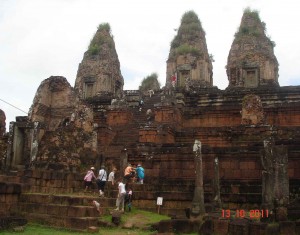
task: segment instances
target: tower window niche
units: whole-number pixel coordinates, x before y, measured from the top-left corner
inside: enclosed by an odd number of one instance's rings
[[[94,83],[85,83],[84,86],[84,98],[89,98],[93,96],[93,89]]]
[[[84,84],[83,89],[84,99],[86,99],[94,96],[95,93],[94,90],[95,89],[94,86],[96,80],[95,79],[93,76],[88,76],[90,77],[85,77],[83,80]]]
[[[180,71],[179,82],[178,80],[179,87],[183,87],[187,84],[184,83],[186,83],[186,79],[188,79],[190,75],[190,71],[188,70],[182,70]]]
[[[244,81],[245,87],[258,87],[258,76],[257,69],[251,68],[253,69],[245,69],[244,71],[245,77],[244,75],[245,79]]]

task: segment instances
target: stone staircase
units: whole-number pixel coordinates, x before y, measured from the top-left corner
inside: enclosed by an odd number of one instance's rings
[[[111,145],[108,147],[107,154],[111,157],[118,157],[120,153],[125,147],[128,148],[132,147],[135,148],[139,141],[139,129],[144,127],[147,123],[146,111],[151,108],[154,112],[154,105],[160,102],[160,96],[155,94],[151,97],[144,97],[144,104],[141,111],[139,111],[139,107],[129,107],[130,111],[131,111],[133,116],[132,118],[132,122],[126,125],[126,129],[124,126],[119,127],[117,126],[112,128],[116,133]]]
[[[102,214],[107,214],[110,209],[114,207],[115,199],[111,198],[100,198],[94,195],[80,195],[76,194],[66,195],[60,195],[37,193],[23,193],[20,197],[18,206],[21,214],[30,221],[33,221],[38,223],[50,225],[56,227],[72,228],[74,230],[85,230],[91,226],[98,226],[99,213],[92,204],[93,199],[101,203]]]
[[[98,226],[99,213],[95,209],[92,204],[93,199],[101,203],[102,214],[109,214],[114,207],[117,195],[117,186],[106,185],[105,192],[105,197],[99,199],[95,184],[93,193],[83,193],[82,182],[82,175],[71,173],[60,173],[52,171],[27,170],[14,175],[0,175],[1,198],[8,198],[2,207],[16,214],[23,216],[30,221],[57,227],[69,228],[80,231],[86,230],[89,226]],[[133,190],[133,207],[150,211],[157,212],[158,208],[156,202],[158,197],[163,197],[163,204],[160,208],[160,213],[181,218],[185,216],[185,209],[190,207],[193,198],[194,186],[194,179],[170,178],[167,177],[163,178],[146,178],[145,184],[128,183]],[[234,210],[242,208],[246,210],[258,209],[261,202],[261,186],[259,181],[251,183],[247,181],[224,181],[220,180],[222,207]],[[204,182],[204,195],[207,211],[211,210],[212,195],[212,186],[210,182]],[[7,195],[10,191],[15,201],[11,201]],[[47,185],[48,191],[45,193],[43,185]],[[68,183],[70,178],[74,179],[72,183]],[[4,190],[3,181],[7,182]],[[295,181],[291,186],[294,187]]]
[[[82,180],[83,175],[74,173],[68,173],[45,170],[24,170],[26,171],[13,172],[8,175],[0,175],[0,203],[1,207],[0,212],[1,215],[10,216],[12,215],[21,216],[29,221],[61,228],[68,228],[73,230],[84,231],[91,226],[99,226],[98,222],[100,215],[91,202],[96,199],[101,205],[101,215],[109,214],[111,209],[115,207],[116,196],[117,192],[116,189],[107,187],[108,192],[106,193],[108,197],[99,198],[95,183],[93,192],[87,193],[83,193]]]

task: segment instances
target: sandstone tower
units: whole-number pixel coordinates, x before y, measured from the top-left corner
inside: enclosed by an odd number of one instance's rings
[[[43,124],[49,130],[53,131],[60,125],[64,119],[69,119],[71,115],[75,108],[76,98],[75,94],[73,89],[65,77],[59,76],[51,76],[43,81],[38,88],[34,98],[33,103],[30,109],[29,114],[29,120],[32,122],[39,122]]]
[[[178,88],[183,87],[187,87],[190,85],[196,85],[199,87],[211,87],[213,84],[212,73],[212,62],[207,49],[205,34],[200,21],[195,12],[189,11],[184,14],[181,20],[181,24],[175,37],[172,41],[168,59],[167,62],[167,71],[166,86],[170,87],[173,82],[173,86]]]
[[[110,94],[114,96],[119,94],[123,90],[123,86],[124,82],[121,74],[119,61],[110,27],[109,23],[103,23],[105,24],[100,24],[96,33],[91,41],[88,49],[85,53],[82,61],[79,65],[77,76],[75,83],[75,89],[78,93],[81,99],[85,99],[92,98],[98,96]]]
[[[229,53],[227,64],[227,74],[229,82],[229,87],[239,87],[254,88],[262,86],[279,86],[278,81],[278,63],[273,51],[274,43],[265,34],[266,29],[265,27],[265,23],[261,21],[257,11],[252,11],[248,8],[244,12],[239,29],[236,34]]]
[[[0,137],[4,135],[6,131],[6,117],[4,111],[3,112],[0,108]]]

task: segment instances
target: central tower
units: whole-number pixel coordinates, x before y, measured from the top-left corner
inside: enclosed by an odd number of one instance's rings
[[[120,64],[117,53],[115,48],[115,44],[111,32],[110,26],[107,22],[99,25],[98,29],[90,43],[88,50],[85,53],[82,61],[79,65],[77,76],[75,83],[75,89],[79,95],[80,99],[87,99],[92,98],[97,96],[108,95],[116,96],[122,92],[124,83],[123,77],[120,70]]]
[[[168,59],[167,62],[167,71],[166,86],[169,87],[173,86],[177,88],[182,88],[191,85],[199,87],[213,87],[212,70],[212,63],[211,58],[208,53],[205,36],[205,33],[198,17],[194,11],[188,11],[183,16],[181,20],[181,24],[175,37],[172,41]]]

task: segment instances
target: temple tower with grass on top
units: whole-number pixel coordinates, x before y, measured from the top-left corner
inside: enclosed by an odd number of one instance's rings
[[[189,89],[190,86],[202,88],[203,87],[212,87],[213,83],[212,60],[212,56],[208,54],[207,44],[206,43],[205,34],[200,21],[197,15],[194,11],[187,11],[182,17],[180,26],[177,34],[172,41],[168,59],[167,62],[166,86],[169,87],[184,88]]]
[[[227,66],[226,66],[229,83],[229,88],[238,87],[251,88],[255,88],[263,86],[270,87],[279,86],[278,79],[278,63],[274,53],[274,48],[275,44],[266,34],[266,28],[265,23],[261,21],[258,12],[247,8],[244,12],[239,28],[235,35],[228,57]]]
[[[99,96],[108,95],[116,96],[120,95],[123,89],[124,82],[123,77],[120,70],[120,64],[116,50],[115,45],[111,31],[110,25],[108,23],[104,23],[99,25],[97,31],[91,41],[87,51],[84,54],[83,60],[79,65],[77,76],[75,83],[75,89],[79,95],[80,99],[87,99]]]

